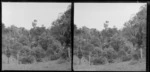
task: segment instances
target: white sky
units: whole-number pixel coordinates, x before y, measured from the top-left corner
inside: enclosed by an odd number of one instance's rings
[[[8,2],[2,2],[2,23],[4,23],[6,27],[13,25],[17,26],[18,27],[26,27],[24,28],[28,29],[32,28],[32,23],[35,18],[37,21],[37,26],[42,26],[42,23],[46,28],[50,27],[52,22],[57,19],[60,14],[61,13],[65,12],[67,9],[68,5],[72,4],[70,3],[18,3],[12,2],[14,3]]]
[[[78,26],[76,27],[82,28],[80,27],[85,26],[89,28],[97,28],[95,29],[102,31],[100,30],[104,29],[104,26],[103,25],[107,19],[109,22],[109,27],[111,27],[115,26],[119,29],[121,29],[123,26],[124,22],[128,21],[131,17],[139,11],[140,6],[144,5],[145,4],[147,3],[75,3],[74,9],[75,13],[74,11],[75,16],[74,14],[74,20],[75,18],[74,23]]]

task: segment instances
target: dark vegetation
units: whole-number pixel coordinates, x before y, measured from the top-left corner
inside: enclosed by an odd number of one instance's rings
[[[109,21],[106,21],[106,23],[104,23],[104,29],[101,31],[99,31],[95,29],[90,29],[86,27],[85,26],[81,28],[77,28],[75,24],[74,25],[74,55],[75,55],[81,60],[82,57],[86,58],[89,62],[90,66],[92,64],[94,65],[110,63],[118,62],[122,62],[132,60],[137,60],[145,59],[146,55],[146,31],[147,9],[146,5],[145,5],[141,7],[139,12],[135,14],[135,16],[127,22],[125,23],[123,28],[119,30],[115,27],[112,28],[108,27],[109,23]],[[81,63],[80,61],[79,63]]]
[[[43,25],[40,27],[37,26],[37,20],[34,20],[32,24],[33,27],[29,30],[28,30],[23,27],[21,27],[19,28],[13,25],[10,27],[5,27],[5,25],[3,22],[2,27],[2,54],[6,55],[8,58],[8,62],[9,64],[9,60],[10,56],[14,57],[18,62],[19,64],[22,63],[24,64],[38,62],[46,61],[47,58],[47,61],[52,60],[62,59],[63,60],[70,61],[71,59],[71,23],[70,25],[71,17],[71,4],[66,11],[56,20],[53,22],[51,28],[45,28],[45,26]]]

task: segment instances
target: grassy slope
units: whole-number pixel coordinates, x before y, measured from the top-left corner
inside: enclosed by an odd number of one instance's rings
[[[2,56],[3,61],[2,66],[2,70],[71,70],[71,63],[69,62],[64,63],[60,64],[57,63],[58,61],[59,60],[46,62],[42,62],[31,64],[17,64],[15,60],[13,62],[13,58],[10,58],[10,64],[7,64],[7,62],[8,58],[6,56],[2,55],[3,57]]]
[[[43,62],[35,64],[2,64],[2,70],[72,70],[70,69],[71,65],[69,63],[57,64],[56,61],[51,61],[49,62]]]
[[[91,65],[91,66],[83,64],[81,65],[74,65],[74,70],[77,71],[146,71],[146,63],[144,62],[137,63],[133,65],[129,64],[132,62],[130,61],[127,62],[115,63],[103,65]]]
[[[73,67],[75,71],[145,71],[146,69],[146,63],[145,62],[147,61],[141,60],[141,62],[131,61],[116,63],[114,63],[102,65],[92,65],[90,66],[87,61],[86,62],[83,58],[81,61],[81,65],[79,65],[79,59],[75,56],[73,56],[74,58],[73,57],[74,61],[73,60],[74,64]],[[131,63],[135,63],[136,64],[131,64]]]

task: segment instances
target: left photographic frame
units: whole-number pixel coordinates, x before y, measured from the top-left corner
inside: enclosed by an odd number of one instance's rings
[[[48,2],[44,3],[32,2],[2,2],[2,54],[1,52],[2,58],[2,71],[9,70],[33,70],[40,71],[38,70],[59,71],[72,71],[71,67],[72,57],[71,52],[72,48],[71,33],[71,13],[72,6],[71,2],[63,3],[54,3]]]

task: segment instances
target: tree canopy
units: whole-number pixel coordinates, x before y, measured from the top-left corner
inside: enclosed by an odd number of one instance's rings
[[[136,56],[140,58],[144,57],[143,52],[145,52],[146,44],[146,24],[147,6],[145,5],[141,7],[139,12],[136,13],[135,16],[125,23],[123,28],[120,30],[119,31],[116,27],[110,28],[109,25],[109,21],[106,21],[104,24],[104,29],[101,31],[99,31],[95,29],[90,29],[86,27],[85,26],[81,28],[77,28],[76,24],[74,24],[74,55],[80,56],[79,55],[81,51],[82,57],[83,57],[87,58],[87,54],[88,55],[88,59],[90,59],[89,61],[94,63],[95,65],[95,62],[103,61],[114,62],[118,60],[116,59],[119,59],[123,61],[134,59],[135,55]],[[103,56],[103,59],[105,58],[108,60],[103,60],[102,59]],[[96,60],[99,59],[98,61]],[[85,53],[86,52],[88,53]],[[90,54],[91,53],[93,54]]]
[[[36,19],[31,23],[33,27],[29,30],[28,30],[23,27],[17,27],[13,25],[9,27],[5,27],[5,25],[6,24],[2,23],[2,38],[3,36],[2,45],[2,53],[7,55],[8,59],[10,57],[8,56],[13,56],[20,62],[21,60],[21,63],[27,62],[32,63],[34,58],[36,62],[42,61],[44,59],[48,58],[49,60],[64,59],[69,59],[69,57],[71,58],[69,54],[70,54],[71,44],[71,21],[70,23],[71,17],[71,4],[67,9],[59,18],[54,21],[53,22],[51,28],[47,29],[43,24],[41,27],[37,26],[38,21]]]

